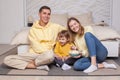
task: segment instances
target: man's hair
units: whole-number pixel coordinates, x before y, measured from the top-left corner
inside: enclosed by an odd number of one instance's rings
[[[46,6],[42,6],[39,10],[39,14],[43,9],[47,9],[50,10],[51,13],[51,11],[50,7]]]

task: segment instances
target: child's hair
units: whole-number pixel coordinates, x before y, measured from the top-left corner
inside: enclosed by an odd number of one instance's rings
[[[71,38],[69,33],[68,30],[62,30],[62,31],[58,33],[58,38],[63,37],[67,38],[68,42],[71,42]]]

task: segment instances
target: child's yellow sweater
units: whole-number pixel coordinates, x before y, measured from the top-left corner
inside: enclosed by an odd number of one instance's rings
[[[71,46],[73,46],[72,42],[71,44],[69,43],[66,44],[62,46],[59,42],[57,42],[54,50],[54,53],[61,57],[65,57],[69,56],[69,51],[71,50]]]

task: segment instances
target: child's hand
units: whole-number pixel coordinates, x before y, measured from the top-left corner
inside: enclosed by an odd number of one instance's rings
[[[56,54],[54,55],[57,59],[61,60],[62,58],[62,57]]]
[[[62,59],[63,63],[65,60],[63,56]]]
[[[67,57],[63,57],[65,61],[66,60],[69,58],[70,58],[70,56],[65,56]]]

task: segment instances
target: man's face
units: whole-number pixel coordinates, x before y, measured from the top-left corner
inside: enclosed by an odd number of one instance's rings
[[[50,16],[51,13],[49,9],[41,9],[43,10],[39,13],[40,19],[43,23],[47,24],[49,22]]]

